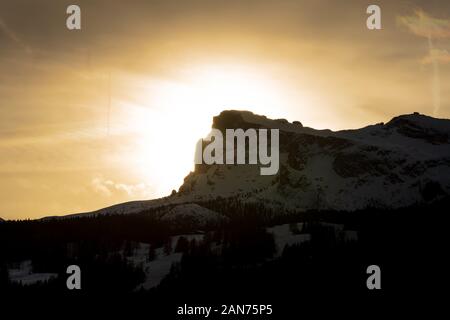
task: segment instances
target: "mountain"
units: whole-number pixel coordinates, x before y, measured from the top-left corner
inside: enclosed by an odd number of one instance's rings
[[[0,219],[0,223],[5,222],[5,220],[1,218]]]
[[[276,176],[260,176],[258,166],[252,165],[197,165],[195,171],[189,174],[180,188],[180,197],[202,200],[219,197],[237,197],[244,201],[264,203],[266,205],[296,210],[327,209],[349,211],[371,207],[384,208],[395,208],[430,202],[448,195],[450,191],[450,120],[437,119],[416,113],[396,117],[387,123],[381,123],[354,130],[333,131],[329,130],[320,130],[304,127],[298,122],[290,123],[285,119],[273,120],[245,111],[225,111],[213,119],[213,127],[222,131],[228,128],[276,128],[280,130],[280,170]]]
[[[273,120],[247,111],[224,111],[213,119],[213,128],[221,130],[237,128],[264,128],[280,130],[280,166],[278,174],[270,176],[260,176],[259,165],[196,165],[195,170],[188,174],[178,192],[168,197],[154,200],[128,202],[88,213],[88,215],[137,213],[150,208],[205,201],[216,199],[231,198],[245,202],[262,204],[269,207],[300,211],[324,209],[350,211],[368,208],[396,208],[419,204],[429,203],[449,195],[450,191],[450,120],[434,118],[416,113],[396,117],[386,123],[381,123],[358,129],[337,131],[321,130],[305,127],[298,120],[291,123],[284,119]],[[188,216],[198,211],[201,218],[205,208],[187,206],[179,208],[166,216],[181,216],[183,211]]]

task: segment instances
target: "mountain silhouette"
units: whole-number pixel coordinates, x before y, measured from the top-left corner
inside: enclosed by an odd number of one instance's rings
[[[259,173],[259,165],[208,165],[202,164],[196,165],[195,170],[188,174],[178,191],[167,197],[154,200],[128,202],[85,214],[91,215],[136,213],[151,208],[227,198],[236,199],[245,203],[256,203],[272,208],[301,211],[320,210],[352,211],[369,208],[396,209],[413,205],[431,203],[448,195],[450,191],[450,119],[438,119],[416,113],[398,116],[386,123],[381,123],[357,129],[336,131],[316,129],[305,127],[298,121],[291,123],[284,119],[272,119],[246,111],[229,110],[221,112],[218,116],[214,117],[212,127],[220,130],[241,128],[245,130],[251,128],[280,129],[280,169],[276,175],[262,177]]]

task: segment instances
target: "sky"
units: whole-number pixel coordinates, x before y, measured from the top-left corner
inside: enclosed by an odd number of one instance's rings
[[[178,188],[192,168],[196,140],[208,134],[214,116],[227,109],[244,109],[270,117],[301,121],[305,126],[336,130],[362,127],[370,124],[387,121],[400,114],[418,112],[441,118],[450,118],[450,1],[413,1],[251,0],[170,0],[146,1],[92,0],[86,1],[18,0],[12,1],[0,0],[0,218],[21,219],[89,211],[125,201],[162,197]],[[381,8],[382,30],[368,30],[366,7],[375,3]],[[68,30],[66,8],[75,3],[81,8],[81,30]]]

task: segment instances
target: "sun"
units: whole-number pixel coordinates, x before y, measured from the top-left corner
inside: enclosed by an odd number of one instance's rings
[[[194,150],[197,140],[204,137],[210,132],[213,117],[219,114],[222,110],[233,109],[248,110],[259,114],[270,115],[282,113],[280,109],[283,104],[283,95],[277,83],[257,69],[241,65],[205,65],[182,69],[175,79],[148,79],[145,84],[137,94],[144,94],[138,101],[145,101],[145,104],[127,103],[123,113],[127,126],[136,133],[137,139],[134,143],[133,160],[132,170],[148,183],[155,186],[155,196],[162,196],[167,195],[182,184],[184,178],[194,167]]]

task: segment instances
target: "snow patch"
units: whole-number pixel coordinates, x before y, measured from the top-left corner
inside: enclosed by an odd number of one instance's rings
[[[11,281],[17,283],[24,285],[30,285],[35,284],[40,282],[44,282],[48,281],[57,277],[57,273],[32,273],[32,264],[31,260],[27,260],[20,263],[18,268],[9,269],[9,276]]]

